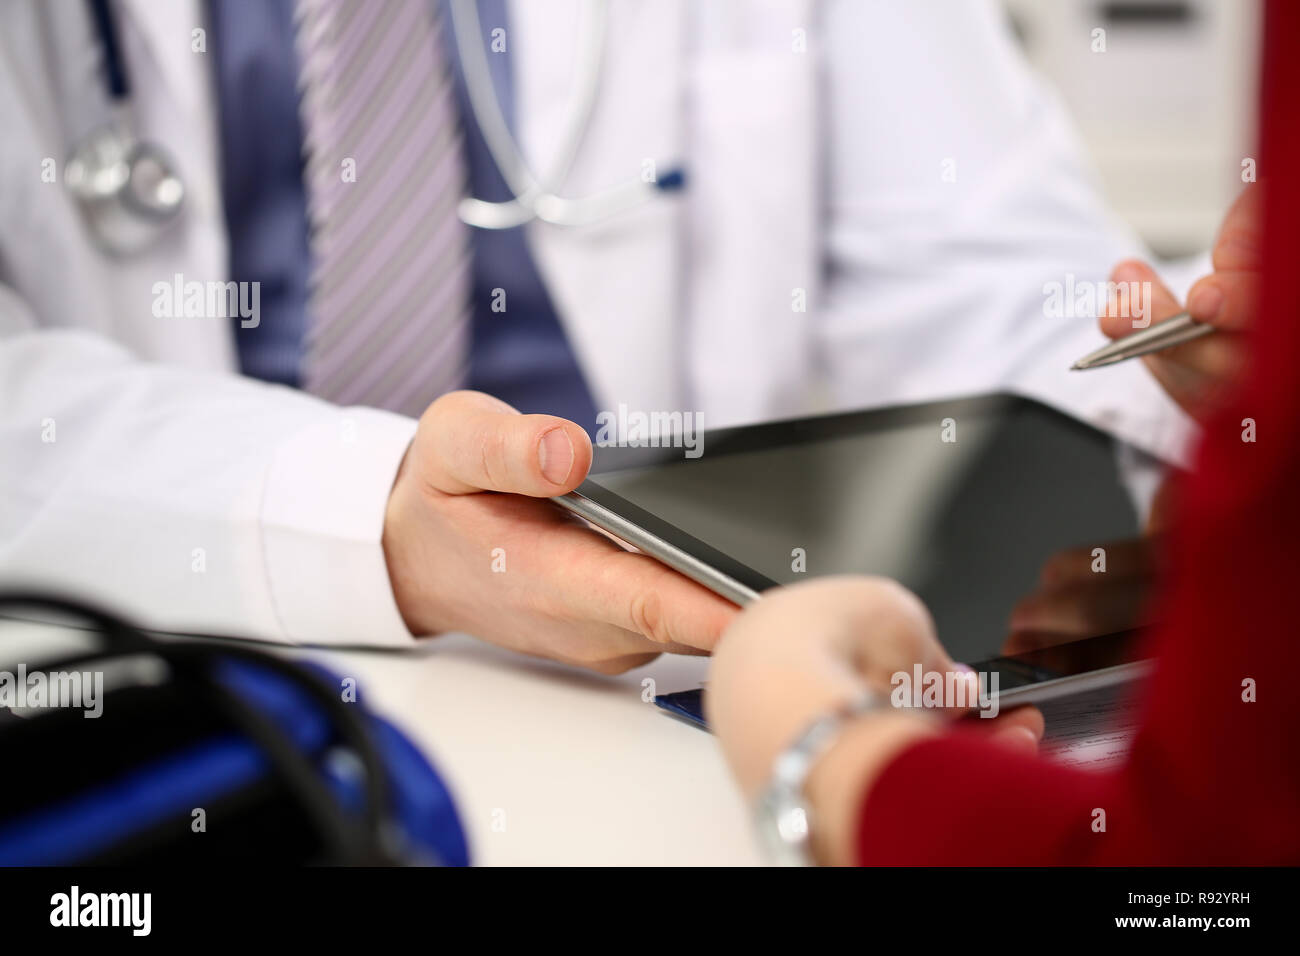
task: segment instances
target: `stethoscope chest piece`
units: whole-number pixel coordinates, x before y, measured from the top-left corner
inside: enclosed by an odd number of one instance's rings
[[[172,160],[161,148],[136,138],[125,124],[110,121],[80,142],[67,162],[64,173],[65,186],[74,199],[91,234],[101,249],[113,256],[129,256],[140,252],[160,239],[179,218],[184,203],[185,189]]]

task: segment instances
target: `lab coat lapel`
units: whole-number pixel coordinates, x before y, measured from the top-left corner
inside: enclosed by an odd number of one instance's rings
[[[133,110],[140,137],[158,142],[172,155],[187,186],[186,205],[178,232],[143,255],[118,265],[112,278],[118,300],[124,302],[117,337],[145,356],[163,358],[193,366],[230,369],[236,366],[232,323],[219,317],[189,322],[159,321],[138,304],[152,302],[154,283],[170,280],[178,273],[200,282],[228,279],[227,247],[218,162],[217,100],[204,4],[198,0],[175,0],[163,4],[147,0],[124,0],[118,26],[133,81]]]
[[[598,409],[616,410],[620,402],[637,411],[690,410],[682,356],[679,243],[682,201],[669,193],[633,210],[592,226],[571,229],[534,223],[527,232],[538,266],[594,394]],[[587,197],[641,176],[647,162],[654,162],[657,175],[682,162],[684,151],[681,84],[685,68],[686,0],[624,0],[609,4],[608,32],[598,94],[588,130],[560,194]],[[516,2],[510,7],[520,145],[538,175],[546,175],[563,145],[559,137],[578,94],[573,77],[579,4],[564,5]]]
[[[601,407],[704,411],[707,426],[796,412],[809,406],[808,383],[813,377],[809,319],[818,297],[820,197],[815,0],[690,4],[657,0],[613,0],[598,103],[564,192],[587,196],[638,175],[641,161],[685,165],[687,189],[594,227],[568,230],[534,224],[529,234],[537,261]],[[536,169],[544,169],[561,148],[558,138],[574,96],[576,12],[557,15],[554,5],[515,3],[512,9],[522,146]]]
[[[179,105],[192,115],[206,102],[206,85],[209,79],[204,72],[207,67],[206,15],[201,0],[170,0],[166,3],[158,3],[154,0],[123,0],[124,11],[132,26],[141,36],[164,85]],[[205,52],[194,51],[195,30],[205,31],[201,38]]]

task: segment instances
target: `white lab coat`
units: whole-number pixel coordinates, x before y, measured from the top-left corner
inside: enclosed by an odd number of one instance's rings
[[[1136,363],[1086,375],[1066,374],[1070,361],[1101,343],[1091,319],[1045,318],[1043,282],[1104,278],[1114,261],[1142,249],[1101,207],[1060,109],[1027,72],[993,6],[983,0],[611,0],[605,65],[592,123],[561,193],[584,196],[639,175],[645,161],[686,168],[687,188],[591,228],[529,227],[533,251],[600,408],[702,411],[707,426],[801,413],[817,405],[858,406],[1008,388],[1039,396],[1168,460],[1181,456],[1191,428]],[[297,392],[236,378],[231,319],[155,319],[152,286],[177,274],[202,281],[226,278],[210,61],[191,49],[192,31],[204,24],[198,0],[125,0],[121,26],[140,133],[171,150],[189,187],[184,225],[165,243],[128,262],[108,261],[93,248],[61,185],[40,182],[41,160],[64,154],[32,1],[0,5],[0,543],[0,579],[53,586],[103,601],[160,628],[323,643],[409,642],[390,591],[380,540],[386,496],[415,422],[373,409],[338,409]],[[515,61],[521,143],[536,169],[548,169],[572,96],[576,2],[513,2],[508,42]]]

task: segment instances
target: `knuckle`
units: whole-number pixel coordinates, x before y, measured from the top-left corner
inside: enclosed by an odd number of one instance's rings
[[[634,629],[656,643],[666,643],[671,640],[665,618],[662,599],[656,591],[645,589],[634,594],[630,602],[629,615]]]
[[[431,422],[450,412],[454,407],[457,401],[455,392],[449,392],[440,396],[428,405],[421,416],[421,422]]]
[[[1014,627],[1021,628],[1035,621],[1038,617],[1040,605],[1036,595],[1029,595],[1017,601],[1013,606],[1009,616],[1010,620],[1015,622]]]
[[[501,488],[505,486],[508,473],[503,435],[496,429],[484,427],[479,429],[476,437],[480,452],[480,466],[485,483],[492,488]]]
[[[1239,226],[1230,226],[1221,232],[1212,250],[1211,260],[1215,268],[1225,271],[1233,271],[1253,267],[1258,263],[1260,253],[1256,235],[1252,229]]]
[[[1041,579],[1045,582],[1052,582],[1067,578],[1079,567],[1079,563],[1084,560],[1083,554],[1076,550],[1054,553],[1044,562]]]
[[[886,609],[900,621],[913,627],[919,626],[924,631],[928,625],[929,613],[924,604],[917,595],[900,583],[891,579],[882,579],[875,587],[882,599]]]
[[[1247,224],[1238,222],[1230,222],[1221,231],[1217,239],[1217,245],[1221,246],[1228,250],[1246,253],[1254,252],[1256,248],[1256,230]]]
[[[1107,616],[1106,611],[1100,604],[1081,596],[1074,610],[1073,619],[1080,632],[1086,634],[1099,633],[1107,629]]]

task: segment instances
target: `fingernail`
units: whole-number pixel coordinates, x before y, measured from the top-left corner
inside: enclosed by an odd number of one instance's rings
[[[543,435],[539,442],[538,455],[541,471],[548,480],[556,484],[563,484],[569,476],[574,462],[574,451],[572,443],[563,427],[555,427]]]
[[[953,663],[953,670],[958,673],[965,674],[972,674],[977,673],[969,665],[962,663]]]
[[[1196,289],[1190,299],[1188,305],[1188,309],[1193,319],[1202,322],[1212,322],[1217,316],[1224,302],[1224,293],[1215,285],[1205,285]]]
[[[1142,281],[1147,278],[1146,272],[1143,266],[1134,262],[1125,262],[1118,266],[1114,271],[1112,275],[1112,280],[1116,282],[1129,282]]]
[[[1038,751],[1038,741],[1033,731],[1025,727],[1017,726],[998,733],[998,739],[1010,747],[1027,752],[1034,753]]]

